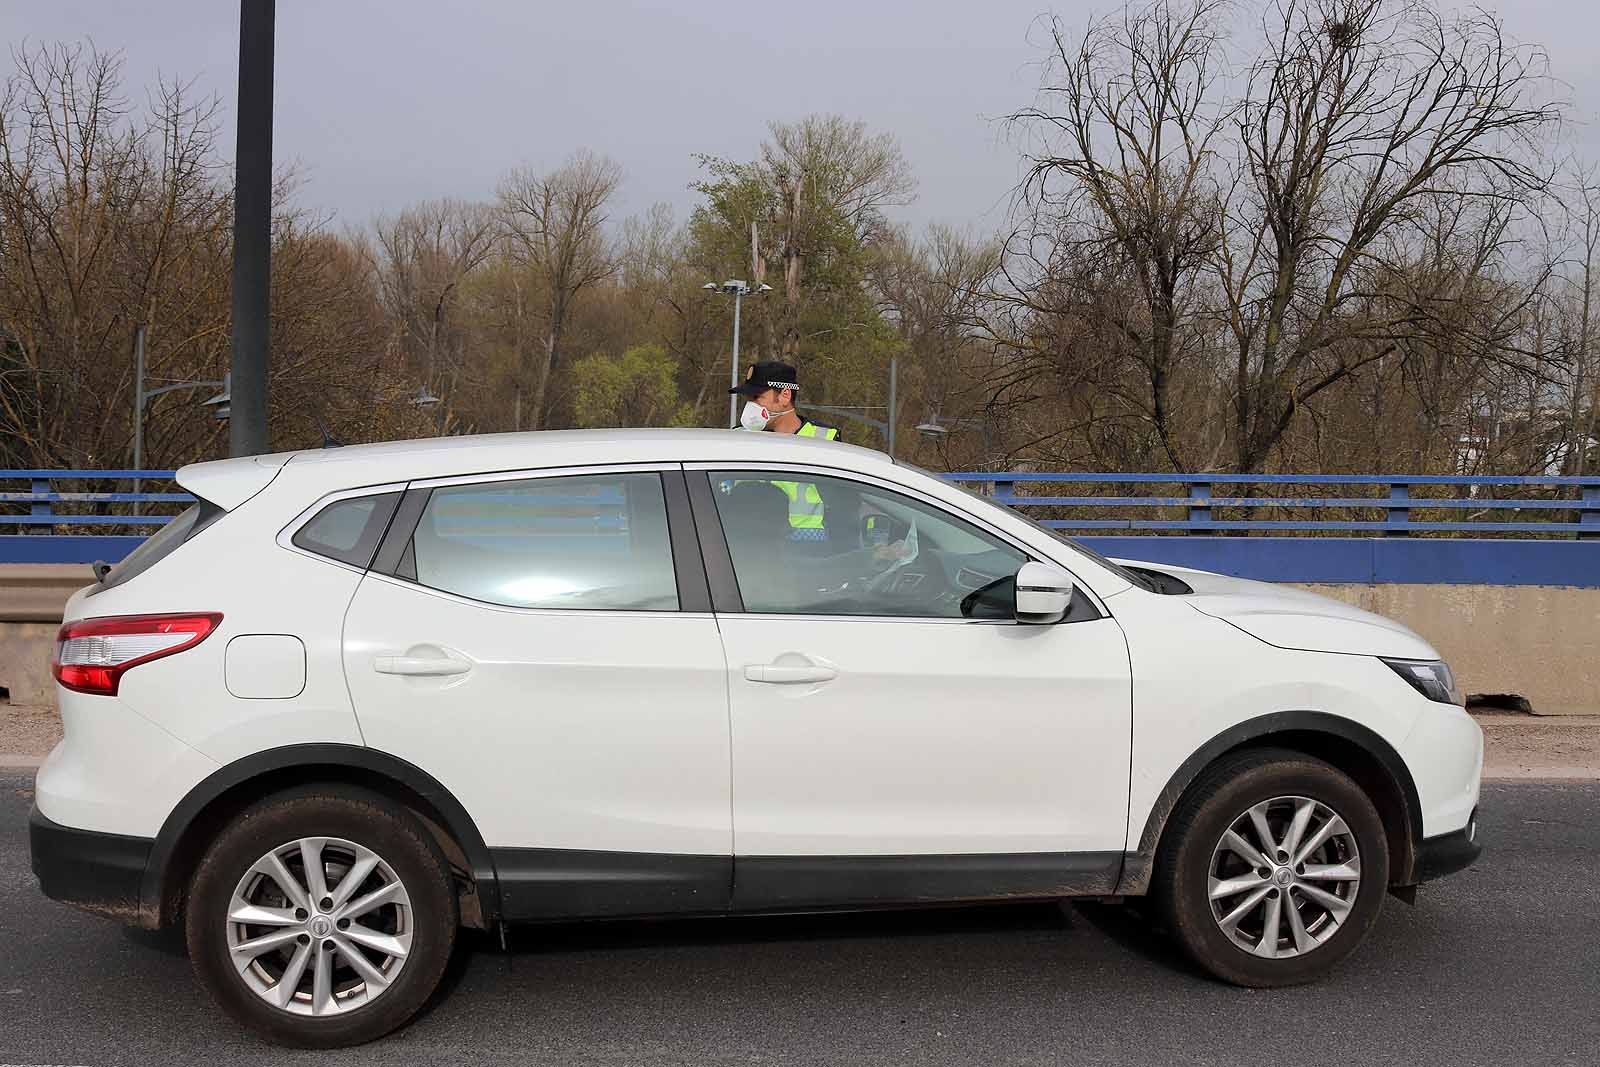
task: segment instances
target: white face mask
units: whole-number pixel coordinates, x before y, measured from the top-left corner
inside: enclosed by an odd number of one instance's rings
[[[740,414],[740,424],[743,429],[755,431],[764,430],[775,414],[768,409],[752,401],[747,401]]]

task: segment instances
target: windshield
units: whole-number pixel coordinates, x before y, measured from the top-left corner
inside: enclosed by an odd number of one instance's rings
[[[1159,591],[1152,580],[1147,576],[1113,561],[1102,554],[1045,525],[1018,509],[999,504],[962,483],[945,478],[897,458],[896,464],[940,481],[991,507],[1000,508],[1092,560],[1138,587],[1151,591]]]

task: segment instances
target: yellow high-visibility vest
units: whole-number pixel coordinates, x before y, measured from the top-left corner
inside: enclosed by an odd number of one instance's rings
[[[825,526],[824,508],[821,496],[814,484],[789,481],[772,481],[789,497],[789,521],[792,529],[824,530]],[[818,425],[806,420],[797,432],[796,436],[821,437],[826,440],[835,440],[839,434],[837,428]]]

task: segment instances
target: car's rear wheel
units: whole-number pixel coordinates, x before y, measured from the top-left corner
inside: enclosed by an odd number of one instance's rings
[[[276,795],[247,810],[223,831],[201,862],[192,881],[186,914],[187,941],[196,973],[218,1004],[237,1020],[278,1043],[307,1047],[339,1047],[374,1040],[406,1022],[436,989],[453,948],[457,919],[448,866],[434,841],[415,818],[371,793],[324,787]]]
[[[1359,945],[1376,921],[1388,880],[1388,850],[1381,819],[1370,798],[1352,780],[1324,762],[1287,750],[1252,750],[1229,756],[1207,770],[1186,794],[1167,827],[1151,887],[1166,925],[1189,955],[1211,974],[1235,984],[1260,987],[1288,985],[1313,980],[1328,972]]]

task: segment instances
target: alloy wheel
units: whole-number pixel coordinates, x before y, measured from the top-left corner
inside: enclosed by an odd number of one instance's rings
[[[1213,917],[1224,934],[1241,950],[1263,958],[1295,957],[1314,951],[1335,935],[1354,909],[1361,882],[1361,863],[1355,835],[1339,814],[1322,802],[1302,796],[1281,796],[1253,805],[1232,821],[1213,851],[1208,870],[1208,891]]]
[[[251,865],[234,889],[226,918],[226,940],[230,958],[247,987],[270,1005],[297,1015],[326,1016],[346,1012],[370,1003],[390,988],[408,959],[415,923],[409,894],[392,867],[373,851],[354,842],[334,837],[305,837],[278,846]]]

